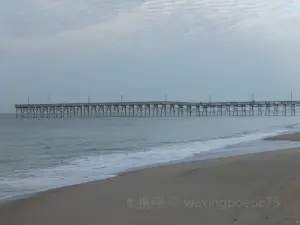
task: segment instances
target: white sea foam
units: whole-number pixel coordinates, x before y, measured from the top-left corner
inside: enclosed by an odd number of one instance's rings
[[[203,141],[196,141],[185,143],[178,143],[165,145],[158,147],[146,149],[141,149],[134,152],[128,152],[104,155],[100,155],[81,157],[64,165],[52,168],[28,171],[20,171],[0,181],[0,186],[5,188],[0,192],[0,198],[4,199],[10,196],[23,195],[38,192],[45,190],[94,180],[110,178],[115,176],[119,173],[131,169],[179,160],[201,153],[210,151],[246,142],[262,139],[269,136],[273,136],[289,130],[278,130],[274,132],[261,132],[242,134],[232,137]]]

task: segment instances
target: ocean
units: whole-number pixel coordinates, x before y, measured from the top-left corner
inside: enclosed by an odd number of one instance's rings
[[[14,115],[0,115],[0,201],[59,187],[95,180],[103,179],[115,176],[122,172],[138,168],[174,162],[232,155],[294,147],[300,147],[299,143],[262,141],[263,138],[286,132],[300,131],[300,117],[191,117],[123,118],[91,118],[69,119],[16,119]]]

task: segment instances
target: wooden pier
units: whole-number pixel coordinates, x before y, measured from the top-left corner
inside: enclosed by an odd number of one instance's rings
[[[89,117],[157,117],[202,116],[297,116],[296,110],[300,105],[300,101],[259,101],[237,102],[185,102],[163,101],[150,101],[148,102],[115,102],[93,103],[72,103],[50,104],[19,104],[15,105],[16,113],[16,118],[56,118]]]

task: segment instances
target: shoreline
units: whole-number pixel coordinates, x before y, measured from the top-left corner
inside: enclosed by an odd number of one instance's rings
[[[228,149],[232,151],[227,152],[228,148],[223,148],[219,150],[212,152],[202,152],[193,156],[189,157],[179,160],[174,160],[167,162],[150,164],[148,165],[135,167],[131,168],[121,171],[110,177],[106,178],[89,181],[81,182],[73,184],[65,185],[47,189],[39,191],[28,193],[12,196],[10,196],[0,199],[0,208],[8,203],[30,198],[45,192],[79,185],[83,185],[87,183],[93,182],[104,181],[108,179],[115,178],[131,172],[137,172],[145,170],[159,167],[170,166],[178,164],[193,162],[198,161],[203,161],[219,159],[239,156],[263,153],[266,152],[271,152],[281,150],[288,150],[298,148],[298,146],[296,147],[280,148],[276,148],[266,149],[258,151],[246,151],[238,152],[230,148]],[[294,141],[293,138],[297,137],[300,142],[300,132],[294,132],[292,133],[285,133],[261,139],[259,141]],[[288,138],[292,137],[292,140]]]
[[[3,218],[4,225],[16,224],[33,225],[50,225],[49,221],[59,224],[82,224],[73,219],[73,215],[79,215],[91,224],[99,224],[100,219],[98,213],[87,213],[86,210],[94,212],[95,208],[99,207],[105,224],[109,224],[113,221],[117,224],[138,224],[135,217],[141,217],[148,222],[154,224],[153,219],[157,216],[165,223],[169,221],[171,217],[177,217],[177,213],[185,215],[190,213],[193,223],[196,219],[195,206],[191,209],[185,206],[180,209],[175,209],[171,207],[158,210],[150,209],[152,216],[140,216],[146,211],[137,206],[137,202],[142,200],[144,196],[157,199],[162,195],[169,199],[177,196],[182,199],[188,200],[207,199],[219,204],[224,197],[228,204],[231,199],[254,198],[259,197],[262,202],[268,196],[284,197],[284,201],[279,203],[285,208],[262,208],[260,212],[253,208],[249,211],[230,209],[230,213],[213,209],[221,218],[227,218],[227,222],[223,223],[223,220],[214,220],[214,216],[208,216],[206,211],[201,208],[200,213],[205,223],[218,223],[229,224],[241,220],[239,211],[246,215],[250,212],[256,216],[263,212],[268,218],[273,216],[275,221],[282,221],[282,216],[288,211],[289,221],[294,219],[295,210],[300,212],[300,194],[296,190],[300,190],[300,176],[296,173],[300,166],[300,147],[286,149],[264,150],[260,152],[244,152],[233,155],[199,159],[178,160],[165,163],[160,163],[131,169],[117,173],[114,177],[59,187],[20,196],[15,196],[0,202],[0,222]],[[300,142],[300,132],[286,133],[262,139],[262,141],[287,141]],[[107,217],[110,211],[116,209],[122,216],[122,220]],[[281,192],[282,188],[292,192],[292,197],[287,198]],[[260,219],[257,223],[263,224],[266,219]],[[260,177],[265,171],[269,171],[265,177]],[[224,180],[219,183],[214,178]],[[172,224],[181,224],[174,220]],[[167,212],[167,216],[162,215],[162,212]],[[297,204],[296,208],[289,208]],[[236,188],[240,185],[245,188]],[[232,213],[238,213],[232,217]],[[297,199],[299,195],[299,205]],[[277,218],[277,214],[281,216]]]
[[[213,224],[217,223],[228,224],[239,221],[243,223],[250,222],[261,224],[269,224],[265,222],[289,220],[291,222],[300,219],[296,214],[300,208],[296,197],[300,195],[299,187],[300,175],[296,172],[300,167],[300,148],[289,149],[227,157],[215,159],[200,160],[160,166],[121,173],[117,176],[103,180],[95,181],[48,190],[29,197],[10,202],[0,207],[0,218],[4,225],[17,224],[31,225],[70,224],[75,225],[84,223],[89,224],[162,224],[181,224],[185,221],[189,223],[199,223]],[[271,204],[280,204],[276,207],[263,207],[259,208],[251,207],[246,208],[234,207],[224,210],[219,209],[222,200],[228,203],[233,200],[238,201],[262,201],[266,202],[266,197],[279,198]],[[162,197],[169,200],[175,197],[185,201],[202,200],[197,202],[203,207],[180,205],[163,205]],[[144,197],[155,199],[155,205],[150,209],[141,208],[140,202]],[[208,208],[201,204],[202,201],[219,203]],[[110,216],[112,212],[119,216]]]

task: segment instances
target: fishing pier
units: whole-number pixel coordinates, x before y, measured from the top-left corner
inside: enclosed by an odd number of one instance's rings
[[[300,105],[300,101],[257,101],[235,102],[188,102],[166,101],[143,101],[141,102],[114,102],[92,103],[71,103],[49,104],[16,104],[15,106],[17,118],[67,118],[90,117],[169,117],[192,116],[276,116],[296,116],[296,110]]]

